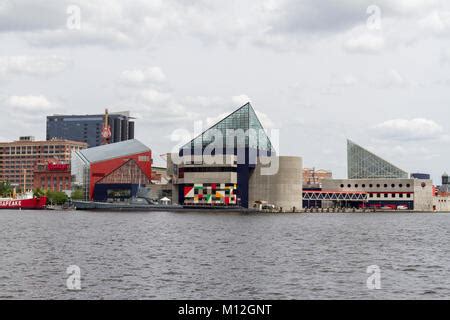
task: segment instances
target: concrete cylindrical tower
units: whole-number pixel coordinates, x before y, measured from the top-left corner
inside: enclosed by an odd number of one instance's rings
[[[302,190],[303,166],[301,157],[283,156],[277,157],[278,163],[278,169],[273,172],[267,171],[267,165],[262,165],[259,161],[249,180],[249,208],[257,201],[266,201],[270,204],[280,207],[285,211],[292,211],[294,207],[299,211],[302,207]],[[262,174],[266,171],[273,174]],[[273,162],[271,166],[277,166]]]

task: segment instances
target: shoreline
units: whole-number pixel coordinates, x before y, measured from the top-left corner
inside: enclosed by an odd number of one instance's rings
[[[73,207],[68,209],[60,208],[53,208],[50,210],[65,211],[102,211],[125,212],[162,212],[166,211],[173,212],[199,212],[204,211],[226,213],[242,213],[259,214],[268,213],[272,214],[315,213],[368,213],[366,214],[375,213],[447,213],[444,211],[427,211],[405,210],[384,210],[364,209],[342,208],[329,208],[325,209],[319,208],[309,208],[293,211],[265,210],[260,210],[251,208],[214,206],[207,207],[203,206],[160,205],[134,204],[120,204],[96,202],[74,201],[73,203]]]

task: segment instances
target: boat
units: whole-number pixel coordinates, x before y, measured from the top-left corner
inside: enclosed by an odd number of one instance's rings
[[[47,200],[46,196],[35,197],[32,192],[26,192],[26,193],[19,195],[7,198],[0,198],[0,209],[18,209],[18,210],[22,209],[26,210],[37,209],[45,209]]]

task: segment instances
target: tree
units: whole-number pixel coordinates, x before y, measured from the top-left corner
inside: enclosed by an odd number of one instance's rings
[[[1,197],[5,197],[10,196],[12,192],[12,188],[9,182],[5,181],[1,181],[0,184],[0,195]]]
[[[33,196],[38,198],[45,195],[45,191],[39,188],[35,189],[33,191]]]
[[[52,191],[48,190],[46,196],[47,194],[47,202],[57,205],[62,205],[66,203],[68,199],[68,197],[64,192]]]
[[[71,196],[72,200],[84,200],[84,194],[82,189],[76,189],[72,191]]]

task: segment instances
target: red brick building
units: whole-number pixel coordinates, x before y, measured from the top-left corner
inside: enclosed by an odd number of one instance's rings
[[[45,190],[58,191],[62,192],[71,190],[71,175],[70,164],[57,161],[48,161],[46,162],[37,164],[37,165],[34,171],[34,178],[33,189],[39,188]]]
[[[33,137],[22,137],[17,141],[0,143],[0,181],[8,181],[14,186],[19,188],[28,190],[34,188],[34,173],[39,164],[45,164],[49,161],[55,161],[61,163],[70,163],[72,152],[87,148],[87,143],[65,140],[35,141]]]
[[[303,185],[320,185],[324,179],[332,179],[332,172],[327,170],[321,169],[316,170],[315,168],[304,168],[303,171]]]

